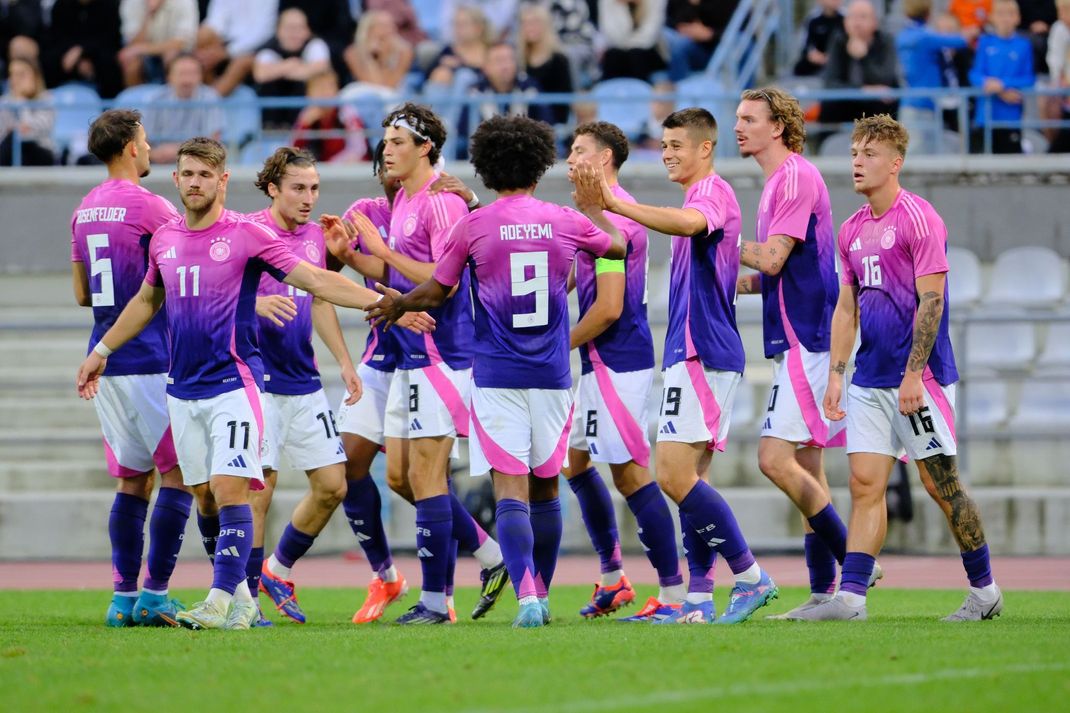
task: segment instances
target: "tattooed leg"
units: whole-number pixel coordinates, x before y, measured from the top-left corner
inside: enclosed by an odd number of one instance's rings
[[[979,509],[962,487],[958,476],[956,457],[940,454],[916,462],[925,488],[945,513],[951,529],[961,551],[966,552],[975,550],[985,545],[985,539]]]

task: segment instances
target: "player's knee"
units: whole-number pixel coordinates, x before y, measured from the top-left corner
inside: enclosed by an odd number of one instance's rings
[[[119,479],[117,486],[117,492],[147,500],[151,498],[154,483],[153,472],[148,472],[136,476]]]
[[[868,501],[883,497],[884,494],[879,479],[872,477],[867,474],[853,472],[850,477],[849,484],[849,488],[851,495],[853,501]]]
[[[758,455],[758,463],[760,471],[770,480],[778,484],[786,478],[788,473],[788,469],[783,454],[772,450],[760,448]]]

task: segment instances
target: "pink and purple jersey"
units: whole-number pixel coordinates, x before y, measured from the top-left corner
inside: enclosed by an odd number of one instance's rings
[[[312,310],[313,296],[305,291],[283,283],[270,274],[265,273],[261,276],[257,296],[279,295],[290,297],[296,305],[297,314],[292,321],[281,328],[265,317],[257,318],[259,344],[264,370],[264,392],[285,395],[302,395],[316,392],[322,387],[312,342]],[[270,207],[245,216],[268,229],[295,255],[317,267],[325,268],[325,243],[322,229],[317,223],[309,221],[292,232],[279,226],[272,216]]]
[[[732,187],[718,175],[712,173],[688,188],[683,207],[697,210],[705,217],[707,226],[704,232],[691,237],[672,236],[668,326],[663,357],[663,370],[680,361],[697,357],[705,368],[743,373],[745,360],[743,347],[736,323],[735,293],[739,264],[741,212]]]
[[[204,399],[239,389],[263,388],[263,367],[258,346],[255,301],[262,274],[267,272],[280,281],[302,261],[269,230],[234,211],[224,210],[219,220],[210,227],[199,230],[188,229],[184,218],[169,223],[156,232],[149,245],[149,263],[144,282],[165,290],[171,345],[171,360],[167,391],[169,395],[183,399]]]
[[[370,328],[362,361],[368,366],[381,371],[392,372],[396,367],[398,345],[395,339],[395,330],[385,331],[379,326]],[[352,204],[343,216],[346,220],[351,220],[354,213],[362,213],[373,223],[385,241],[389,241],[389,232],[391,216],[391,205],[385,197],[359,199]],[[366,254],[370,253],[359,234],[353,248]],[[365,279],[365,284],[370,290],[375,290],[375,280]]]
[[[470,268],[475,300],[475,338],[478,342],[472,376],[476,385],[485,388],[562,389],[571,388],[567,278],[578,250],[602,255],[612,246],[612,239],[579,212],[525,195],[499,197],[495,202],[460,220],[452,234],[432,278],[446,287],[461,283],[466,267]]]
[[[127,303],[140,289],[145,277],[149,242],[152,235],[160,226],[179,217],[169,201],[128,180],[109,179],[91,190],[81,202],[71,219],[71,260],[85,264],[91,291],[94,324],[88,347],[90,351],[112,325]],[[170,361],[166,314],[161,311],[140,334],[123,349],[109,358],[104,374],[109,376],[162,373],[167,372]]]
[[[838,298],[833,220],[827,187],[816,167],[800,155],[792,153],[766,181],[761,197],[756,224],[756,241],[764,244],[770,236],[785,235],[797,241],[778,275],[761,275],[765,356],[770,358],[800,343],[810,352],[827,352],[830,347],[831,318]]]
[[[655,362],[652,337],[649,326],[646,305],[648,261],[648,235],[645,227],[630,219],[613,214],[606,215],[627,242],[627,257],[621,261],[611,261],[621,265],[625,278],[625,289],[623,307],[620,317],[592,342],[596,356],[610,369],[616,372],[627,372],[653,368]],[[581,318],[591,307],[596,300],[597,259],[585,250],[576,254],[576,286]],[[582,373],[592,372],[590,343],[580,346]],[[618,184],[612,187],[613,194],[633,204],[635,199]]]
[[[838,248],[844,285],[858,287],[861,345],[857,354],[852,384],[872,388],[894,388],[899,386],[904,375],[913,342],[914,323],[918,299],[915,282],[918,277],[949,271],[946,255],[947,231],[942,219],[927,201],[905,190],[900,190],[891,208],[879,218],[873,216],[870,206],[866,204],[842,225],[838,238]],[[943,313],[938,334],[929,358],[927,371],[942,385],[954,383],[958,377],[948,330],[949,308],[945,283]]]
[[[452,193],[429,194],[428,187],[438,178],[437,174],[410,197],[403,188],[395,198],[390,222],[389,247],[396,252],[423,263],[436,263],[443,256],[449,232],[459,220],[469,213],[464,200]],[[466,369],[472,366],[472,339],[473,329],[471,295],[467,274],[461,274],[456,292],[441,306],[428,312],[437,322],[436,331],[425,334],[416,334],[403,330],[393,330],[398,344],[397,369],[418,369],[443,361],[452,369]],[[387,275],[388,285],[404,293],[409,291],[417,285],[391,266]]]

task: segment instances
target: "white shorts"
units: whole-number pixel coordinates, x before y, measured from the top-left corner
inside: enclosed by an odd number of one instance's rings
[[[957,446],[954,418],[955,384],[941,386],[933,379],[925,379],[923,383],[925,394],[925,406],[916,414],[905,416],[898,411],[898,388],[869,388],[852,385],[848,388],[845,420],[847,424],[847,454],[860,452],[882,454],[897,458],[905,453],[911,460],[922,460],[933,455],[957,455]]]
[[[260,392],[253,387],[239,389],[205,399],[189,400],[168,396],[167,401],[184,482],[188,487],[207,483],[212,475],[226,475],[250,478],[252,490],[263,488],[262,455],[263,411]]]
[[[166,473],[178,465],[167,407],[166,386],[166,374],[107,376],[101,377],[99,391],[93,402],[101,425],[108,472],[114,477],[133,477],[156,469],[161,473]]]
[[[469,425],[468,401],[471,382],[471,369],[454,370],[442,362],[428,367],[408,370],[396,369],[388,393],[384,424],[384,435],[389,438],[456,437],[467,437]]]
[[[613,464],[620,464],[632,461],[643,467],[649,467],[650,449],[647,432],[648,418],[647,404],[653,380],[653,369],[624,372],[614,372],[603,365],[595,364],[592,372],[581,375],[577,392],[575,414],[568,443],[572,449],[589,452],[592,461]]]
[[[800,344],[774,357],[774,374],[760,436],[775,438],[808,447],[841,447],[845,444],[844,421],[830,422],[824,417],[823,400],[827,386],[830,360],[828,352],[810,352]]]
[[[567,461],[567,447],[573,412],[573,395],[571,389],[526,389],[482,388],[477,386],[472,389],[471,423],[472,435],[469,442],[470,475],[478,476],[493,470],[504,474],[524,476],[530,473],[542,478],[556,478]]]
[[[674,364],[664,371],[662,404],[660,412],[657,441],[692,443],[707,442],[709,450],[724,451],[730,425],[732,405],[737,387],[741,380],[741,373],[706,369],[698,359],[689,359]]]
[[[306,471],[346,461],[345,452],[335,425],[335,417],[329,406],[325,392],[321,389],[313,393],[302,395],[263,394],[264,418],[265,424],[261,463],[265,470],[279,470],[281,456],[285,455],[288,462],[293,468]]]
[[[395,372],[378,370],[361,363],[356,370],[362,381],[363,387],[361,399],[352,405],[345,405],[345,396],[338,408],[337,418],[338,430],[342,433],[351,433],[362,437],[381,446],[385,443],[384,434],[384,421],[389,391]]]

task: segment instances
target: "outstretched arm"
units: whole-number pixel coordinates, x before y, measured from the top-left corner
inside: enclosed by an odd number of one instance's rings
[[[377,289],[383,294],[382,298],[366,309],[373,326],[385,322],[387,326],[399,322],[407,312],[417,312],[438,307],[446,300],[454,288],[442,284],[433,279],[429,279],[404,295],[392,288],[377,284]]]
[[[752,241],[743,241],[741,247],[740,260],[743,265],[770,276],[775,276],[779,274],[795,246],[796,240],[788,235],[776,235],[770,237],[766,243],[760,243]]]
[[[613,194],[605,177],[602,167],[585,163],[576,165],[573,172],[573,178],[576,188],[577,206],[593,201],[604,210],[632,219],[649,228],[667,235],[693,236],[705,232],[707,228],[706,217],[695,208],[680,208],[658,207],[623,201]]]
[[[939,331],[944,309],[944,287],[946,280],[946,273],[936,273],[918,277],[915,282],[919,301],[916,310],[912,346],[899,392],[899,409],[904,416],[918,412],[924,405],[924,390],[922,378]]]
[[[322,269],[302,261],[285,277],[284,282],[309,292],[321,299],[340,306],[364,309],[378,299],[378,295],[371,290],[355,283],[339,274]]]
[[[324,231],[326,245],[332,256],[370,280],[383,280],[386,276],[386,266],[383,260],[354,249],[351,246],[361,228],[366,226],[356,224],[334,215],[325,214],[319,219]],[[371,232],[378,238],[378,232],[362,213],[360,215],[371,228]]]

